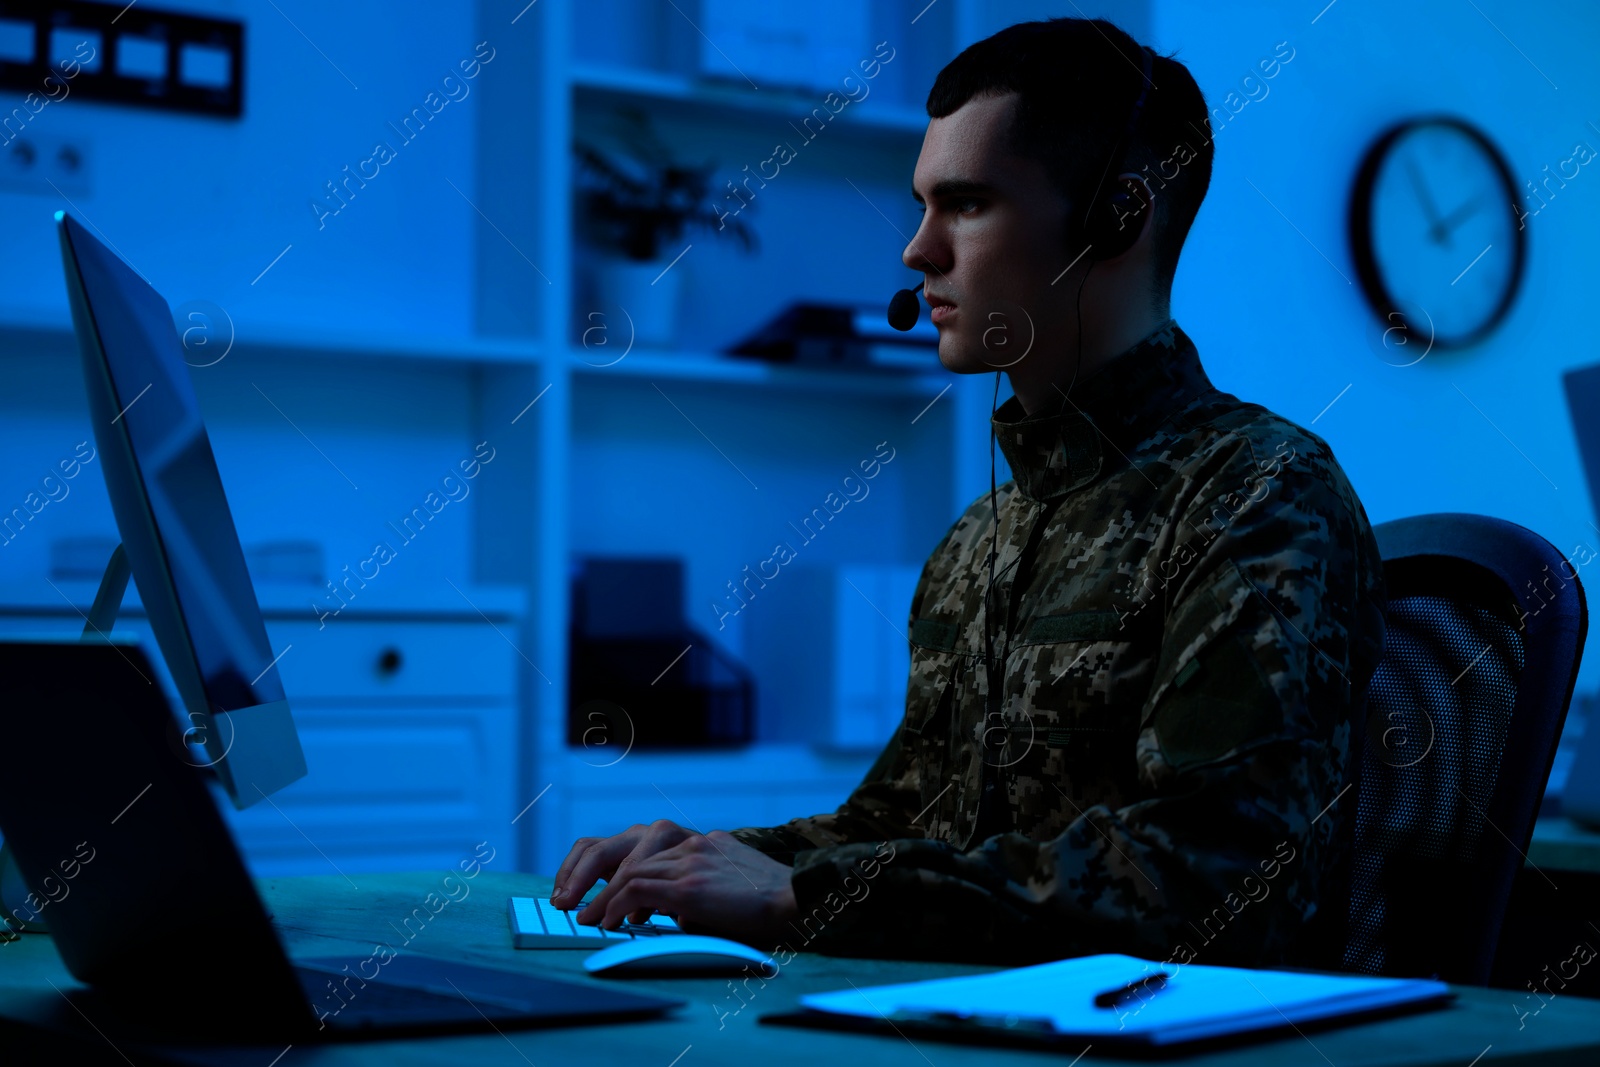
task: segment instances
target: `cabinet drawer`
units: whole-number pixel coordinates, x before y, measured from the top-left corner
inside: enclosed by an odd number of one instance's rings
[[[305,700],[469,698],[513,699],[516,691],[518,652],[507,642],[521,640],[515,621],[499,620],[496,627],[482,622],[456,621],[443,622],[337,621],[319,630],[317,622],[268,618],[264,621],[270,645],[292,707]],[[50,635],[72,640],[82,632],[82,617],[61,614],[11,615],[0,612],[0,633],[11,635]],[[164,683],[167,673],[161,653],[142,615],[118,619],[113,631],[119,636],[139,636]]]
[[[455,697],[508,699],[515,693],[517,652],[508,641],[520,636],[508,621],[499,630],[487,623],[352,621],[331,622],[319,630],[317,623],[267,619],[267,631],[291,706],[306,700],[329,700]]]
[[[509,857],[518,730],[511,704],[489,705],[469,708],[419,707],[368,709],[301,708],[294,713],[308,768],[307,776],[241,813],[224,804],[225,815],[257,874],[307,874],[407,868],[406,864],[452,863],[479,841],[489,839]]]

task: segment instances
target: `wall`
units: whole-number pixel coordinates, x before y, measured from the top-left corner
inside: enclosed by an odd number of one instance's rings
[[[1141,42],[1149,39],[1152,24],[1154,0],[1021,0],[991,0],[974,6],[969,11],[961,35],[963,47],[1018,22],[1057,17],[1101,18],[1111,21]]]
[[[474,58],[474,6],[416,2],[343,4],[336,11],[302,0],[275,3],[162,1],[160,8],[242,20],[245,24],[244,115],[235,119],[158,112],[67,96],[30,118],[28,131],[88,142],[91,191],[66,203],[47,187],[43,195],[0,190],[7,254],[0,263],[0,306],[67,317],[51,214],[61,207],[92,223],[175,307],[199,298],[219,304],[240,324],[258,323],[340,333],[408,330],[428,334],[461,333],[471,328],[473,209],[452,185],[470,194],[474,186],[474,89],[497,74],[492,61],[426,124],[408,143],[387,124],[403,122],[462,60]],[[343,209],[319,220],[310,203],[328,195],[325,184],[358,169],[380,139],[393,145],[394,156],[364,188],[353,180]],[[23,102],[24,92],[0,91],[0,109],[6,114]]]

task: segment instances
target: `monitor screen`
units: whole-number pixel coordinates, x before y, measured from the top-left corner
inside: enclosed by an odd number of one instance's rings
[[[1592,506],[1600,516],[1600,418],[1596,414],[1600,409],[1600,364],[1567,370],[1563,376],[1566,395],[1582,463],[1589,486]]]
[[[246,807],[305,774],[304,759],[189,374],[170,309],[159,293],[72,217],[56,214],[92,420],[114,513],[131,572],[196,737],[237,807]]]

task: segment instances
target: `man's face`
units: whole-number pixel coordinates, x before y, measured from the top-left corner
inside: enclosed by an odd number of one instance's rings
[[[913,178],[913,196],[925,207],[922,222],[902,256],[904,264],[925,274],[924,296],[933,308],[932,320],[939,329],[939,359],[946,368],[957,373],[978,373],[1016,366],[1021,360],[1059,359],[1071,325],[1067,282],[1051,285],[1071,262],[1063,241],[1067,204],[1049,181],[1041,162],[1013,155],[1006,144],[1018,95],[975,97],[947,117],[930,120]]]

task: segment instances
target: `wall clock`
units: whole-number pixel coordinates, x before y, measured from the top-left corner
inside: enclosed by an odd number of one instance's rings
[[[1478,128],[1458,118],[1439,116],[1405,120],[1383,132],[1363,157],[1352,191],[1348,217],[1349,237],[1363,293],[1388,331],[1401,331],[1399,343],[1454,349],[1470,346],[1486,337],[1505,317],[1520,287],[1525,266],[1527,233],[1517,214],[1518,190],[1502,154]]]

